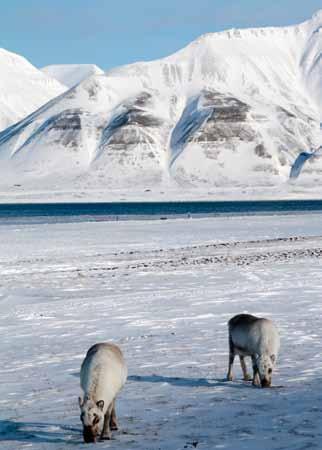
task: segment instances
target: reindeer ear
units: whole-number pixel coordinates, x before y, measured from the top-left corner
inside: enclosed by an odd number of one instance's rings
[[[101,400],[96,403],[96,404],[99,409],[103,410],[104,406],[104,402],[105,401]]]
[[[272,362],[275,363],[276,361],[276,354],[275,356],[274,354],[270,356]]]
[[[83,405],[83,401],[81,397],[78,398],[79,405],[80,409]]]

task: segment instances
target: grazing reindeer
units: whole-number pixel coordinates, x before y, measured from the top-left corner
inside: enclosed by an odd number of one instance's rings
[[[229,366],[227,378],[231,382],[233,378],[232,370],[235,354],[239,355],[241,366],[243,372],[244,380],[250,380],[251,378],[247,371],[247,367],[244,358],[251,355],[253,368],[253,385],[260,385],[263,387],[270,387],[272,382],[272,375],[279,349],[280,341],[278,331],[272,321],[264,318],[260,318],[247,314],[239,314],[230,319],[228,323],[229,331]]]
[[[84,399],[79,398],[79,404],[81,411],[81,420],[83,424],[83,435],[85,443],[96,442],[97,438],[106,439],[111,439],[111,430],[117,430],[117,426],[115,408],[115,402],[116,396],[126,382],[127,374],[127,368],[121,350],[116,345],[108,343],[100,343],[93,346],[89,349],[81,367],[80,378],[80,383],[84,393]]]

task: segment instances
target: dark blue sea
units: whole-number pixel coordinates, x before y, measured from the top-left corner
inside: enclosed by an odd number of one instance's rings
[[[54,204],[50,203],[36,204],[0,204],[0,224],[17,223],[51,223],[93,221],[105,221],[150,219],[165,220],[173,218],[226,216],[264,215],[322,213],[322,200],[283,200],[279,201],[213,201],[171,202],[130,202],[108,203],[60,203]]]

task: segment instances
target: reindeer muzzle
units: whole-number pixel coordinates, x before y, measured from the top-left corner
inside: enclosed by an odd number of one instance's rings
[[[262,380],[261,381],[261,387],[263,388],[267,388],[271,387],[271,381],[267,380],[268,379],[264,379]]]
[[[95,436],[91,427],[84,427],[83,432],[83,436],[85,444],[86,443],[95,443],[96,441],[96,436]]]

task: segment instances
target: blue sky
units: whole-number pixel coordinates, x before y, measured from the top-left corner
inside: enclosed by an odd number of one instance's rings
[[[149,60],[168,55],[183,47],[201,34],[233,27],[240,27],[295,24],[311,17],[314,12],[322,8],[321,0],[245,0],[239,1],[223,0],[1,0],[0,25],[0,46],[23,55],[38,67],[56,63],[95,63],[104,69],[140,60]]]

